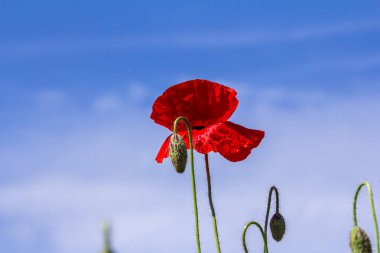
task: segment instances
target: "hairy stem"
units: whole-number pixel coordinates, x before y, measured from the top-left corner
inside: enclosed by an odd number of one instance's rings
[[[185,117],[181,116],[175,119],[173,132],[177,134],[177,125],[180,120],[184,121],[186,125],[188,132],[189,139],[190,155],[190,164],[191,170],[192,184],[193,202],[194,210],[194,214],[196,233],[196,239],[197,249],[198,253],[202,252],[201,251],[199,229],[198,208],[197,203],[196,184],[195,179],[194,162],[193,149],[193,145],[191,129],[190,125],[188,121]]]
[[[263,239],[264,243],[264,253],[268,253],[267,240],[266,238],[263,230],[259,223],[252,221],[253,222],[249,222],[245,227],[242,236],[242,241],[245,253],[248,253],[248,249],[246,243],[246,233],[248,229],[251,225],[255,225],[259,229]]]
[[[370,200],[370,205],[372,213],[372,217],[373,219],[375,232],[376,240],[376,252],[378,253],[380,252],[379,239],[379,233],[378,226],[375,209],[373,197],[372,189],[371,185],[367,182],[363,182],[363,183],[358,186],[360,187],[358,187],[354,197],[353,208],[353,216],[354,226],[357,226],[357,211],[356,213],[357,207],[357,201],[359,193],[363,186],[365,186],[367,187]]]
[[[217,222],[214,205],[213,204],[212,192],[211,179],[210,171],[209,167],[208,154],[205,154],[205,163],[207,179],[208,189],[208,195],[209,203],[211,211],[213,223],[214,231],[214,235],[216,243],[216,245],[218,253],[221,253],[219,238],[218,231]]]

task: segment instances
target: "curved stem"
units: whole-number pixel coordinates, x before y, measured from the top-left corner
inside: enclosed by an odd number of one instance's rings
[[[266,217],[265,222],[264,233],[265,231],[265,236],[267,239],[267,233],[269,217],[270,210],[272,197],[273,191],[275,191],[276,197],[276,213],[279,213],[279,194],[278,189],[274,186],[273,185],[270,189],[269,194],[267,206]]]
[[[245,253],[248,253],[248,249],[246,245],[246,233],[248,229],[251,225],[254,225],[258,227],[262,236],[264,243],[264,253],[268,253],[267,239],[266,238],[263,230],[259,223],[255,222],[249,222],[245,227],[242,236],[242,241]]]
[[[189,139],[190,155],[190,164],[191,168],[192,186],[193,200],[194,212],[195,223],[196,233],[196,240],[198,253],[202,252],[201,251],[200,242],[199,230],[198,211],[197,203],[196,184],[195,179],[194,164],[193,149],[193,145],[191,129],[190,125],[188,121],[185,117],[181,116],[175,119],[173,132],[177,134],[177,125],[180,120],[184,121],[186,125],[188,132]]]
[[[214,207],[213,203],[212,194],[211,177],[210,173],[208,157],[208,154],[205,154],[205,164],[207,177],[208,189],[208,195],[209,203],[211,211],[213,223],[214,231],[214,235],[216,243],[216,245],[218,253],[221,253],[219,238],[217,224],[216,216]]]
[[[371,185],[367,182],[363,182],[363,183],[358,186],[360,187],[358,187],[354,197],[353,210],[353,216],[354,226],[358,226],[357,225],[356,205],[359,193],[363,186],[365,186],[367,187],[370,200],[370,204],[371,208],[375,231],[376,241],[376,252],[378,253],[380,252],[379,239],[379,233],[378,226],[375,209],[373,197],[372,189]]]

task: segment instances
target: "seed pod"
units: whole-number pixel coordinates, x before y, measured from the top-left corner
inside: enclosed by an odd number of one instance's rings
[[[185,170],[186,165],[187,161],[187,148],[185,143],[180,135],[173,133],[170,139],[169,155],[171,159],[173,165],[175,169],[178,173],[183,173]]]
[[[358,227],[359,226],[354,226],[350,234],[350,246],[353,253],[372,253],[372,250],[370,240],[368,236],[365,231]]]
[[[277,241],[280,241],[283,237],[285,233],[286,227],[286,225],[284,217],[279,213],[275,213],[272,217],[270,221],[270,227],[273,239]]]

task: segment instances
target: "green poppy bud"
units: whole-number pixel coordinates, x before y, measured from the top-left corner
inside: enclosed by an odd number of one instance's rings
[[[283,237],[285,233],[286,227],[285,220],[283,216],[279,213],[275,213],[272,217],[270,221],[270,227],[273,239],[277,241],[280,241]]]
[[[354,226],[352,230],[351,229],[350,240],[350,246],[352,250],[353,253],[372,253],[371,245],[370,240],[368,236],[365,232],[365,231],[358,227],[359,226]]]
[[[169,155],[171,159],[173,165],[175,169],[178,173],[183,173],[185,170],[186,165],[187,161],[187,148],[185,143],[180,135],[173,133],[171,137],[170,138]]]

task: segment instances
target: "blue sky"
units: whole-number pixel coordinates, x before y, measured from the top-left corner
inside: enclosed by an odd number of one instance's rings
[[[149,119],[152,102],[170,85],[193,78],[202,78],[220,82],[237,90],[240,103],[231,120],[248,127],[265,130],[267,134],[261,146],[245,162],[228,163],[217,154],[210,155],[223,252],[243,252],[240,242],[240,235],[245,222],[253,219],[263,221],[267,190],[273,184],[279,186],[282,198],[282,209],[290,227],[283,243],[270,243],[271,252],[308,252],[312,253],[349,251],[347,239],[351,224],[351,201],[356,185],[363,180],[370,180],[375,188],[375,196],[380,196],[378,151],[380,147],[379,124],[380,120],[380,4],[376,1],[255,1],[10,1],[0,0],[0,239],[0,252],[83,253],[97,252],[101,247],[100,222],[105,216],[114,222],[114,246],[118,252],[195,252],[189,174],[180,176],[174,173],[169,162],[155,164],[154,158],[161,143],[169,133]],[[215,252],[206,194],[202,157],[198,155],[196,163],[201,221],[202,244],[205,252]],[[363,196],[359,222],[373,235],[366,200]],[[250,249],[255,252],[260,243],[255,232],[250,232]]]

